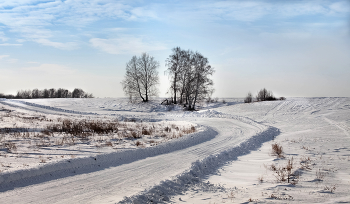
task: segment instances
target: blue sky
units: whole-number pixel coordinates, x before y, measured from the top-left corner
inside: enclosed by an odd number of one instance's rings
[[[273,91],[277,96],[346,96],[350,98],[350,1],[299,1],[295,0],[285,1],[158,1],[70,0],[63,1],[25,0],[2,0],[0,4],[0,93],[12,94],[21,89],[46,88],[81,88],[99,97],[122,97],[123,93],[120,83],[124,76],[126,63],[135,55],[147,52],[155,57],[160,63],[159,73],[161,78],[160,96],[164,96],[169,86],[168,79],[164,74],[166,58],[171,54],[171,49],[176,46],[201,52],[207,58],[216,71],[213,77],[216,91],[213,96],[222,97],[244,97],[250,90],[253,94],[263,87]]]

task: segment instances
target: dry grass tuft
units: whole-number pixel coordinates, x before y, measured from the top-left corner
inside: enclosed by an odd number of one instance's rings
[[[300,160],[300,165],[301,165],[300,169],[305,170],[311,170],[312,160],[311,161],[310,157],[302,157]]]
[[[272,149],[271,153],[273,156],[277,156],[277,158],[284,158],[284,156],[283,147],[277,143],[273,143],[275,144],[272,144]]]
[[[316,172],[316,180],[319,181],[323,181],[324,177],[325,177],[326,173],[322,172],[319,168]]]
[[[42,156],[39,156],[40,163],[46,163],[46,159]]]
[[[271,199],[280,200],[292,200],[295,199],[291,196],[287,194],[281,195],[275,194],[271,194],[270,197]]]
[[[336,189],[336,185],[331,186],[327,186],[327,184],[324,188],[324,191],[327,191],[331,193],[334,193]]]
[[[139,141],[136,141],[135,145],[138,146],[143,146],[143,143]]]
[[[6,151],[12,153],[17,151],[17,147],[15,143],[11,142],[6,142],[2,145],[4,145],[4,147],[8,150]]]
[[[164,128],[164,131],[167,132],[171,132],[171,128],[167,126],[167,127]]]
[[[143,136],[134,131],[131,131],[130,134],[132,138],[137,139],[142,137]]]
[[[150,135],[153,133],[151,131],[146,129],[147,128],[143,128],[142,131],[142,135]]]
[[[298,182],[298,176],[297,174],[293,172],[293,156],[291,160],[290,158],[285,165],[286,166],[276,166],[275,164],[271,164],[269,168],[269,170],[273,171],[274,173],[275,179],[276,177],[277,182],[285,182],[290,183],[294,185]]]

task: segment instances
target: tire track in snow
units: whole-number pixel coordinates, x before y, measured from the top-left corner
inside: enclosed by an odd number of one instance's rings
[[[95,113],[89,112],[85,112],[69,110],[53,107],[49,106],[41,105],[24,101],[15,100],[9,99],[7,99],[0,102],[0,103],[14,107],[20,108],[32,111],[37,111],[50,114],[54,114],[58,112],[65,113],[73,114],[86,115],[98,115]],[[24,106],[23,105],[29,106],[30,107],[34,107],[34,110]],[[45,109],[47,111],[45,111],[41,109]]]
[[[350,136],[350,135],[347,129],[344,128],[336,122],[325,117],[322,118],[329,123],[331,125],[336,127],[344,132],[346,136],[347,135],[349,138]]]
[[[186,171],[175,177],[176,179],[166,180],[148,190],[146,190],[137,195],[131,197],[127,197],[118,203],[162,203],[170,200],[170,196],[178,195],[186,191],[191,187],[199,184],[204,185],[211,185],[209,184],[203,184],[202,181],[206,176],[215,173],[217,170],[228,162],[232,161],[237,159],[237,157],[248,153],[251,151],[256,150],[265,142],[270,141],[280,133],[278,129],[273,127],[269,127],[268,129],[235,146],[228,149],[217,154],[211,155],[202,160],[198,160],[192,164],[190,169]]]

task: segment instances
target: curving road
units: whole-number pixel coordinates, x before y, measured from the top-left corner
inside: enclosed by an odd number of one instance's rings
[[[230,117],[227,114],[224,118],[190,117],[172,117],[164,115],[161,119],[172,119],[190,121],[210,128],[218,133],[210,140],[191,147],[144,159],[94,172],[67,177],[17,188],[0,193],[0,199],[2,203],[114,203],[120,201],[126,196],[131,196],[160,183],[165,180],[171,179],[191,168],[191,164],[197,160],[201,160],[211,155],[217,154],[235,146],[260,133],[267,129],[267,127],[249,119],[238,117]],[[2,101],[2,103],[14,106],[28,110],[41,112],[49,114],[64,114],[64,113],[23,104],[18,104]]]

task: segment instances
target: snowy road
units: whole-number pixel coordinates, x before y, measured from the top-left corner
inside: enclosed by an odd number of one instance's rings
[[[303,131],[303,127],[309,127],[315,124],[321,124],[336,126],[349,135],[349,125],[350,101],[346,98],[327,98],[305,99],[301,98],[281,101],[225,106],[214,109],[216,111],[203,111],[195,113],[174,113],[152,114],[153,118],[180,120],[193,122],[207,127],[216,132],[212,139],[187,148],[135,161],[134,162],[84,174],[57,179],[18,188],[0,193],[1,201],[5,203],[114,203],[122,200],[124,196],[131,196],[159,184],[163,181],[171,179],[191,168],[191,164],[198,160],[202,160],[212,155],[219,154],[229,149],[245,142],[254,136],[261,134],[268,130],[269,126],[276,127],[285,132]],[[20,107],[30,110],[51,114],[56,113],[62,114],[62,111],[21,104]],[[339,110],[335,116],[331,110]],[[143,118],[144,113],[138,115]],[[343,114],[339,114],[340,109]],[[108,112],[103,112],[108,116]],[[303,125],[307,122],[308,126]],[[68,106],[61,109],[67,109]]]
[[[186,118],[181,117],[177,120],[186,120],[194,122],[200,125],[207,126],[217,132],[217,135],[213,135],[213,139],[188,148],[132,162],[128,164],[112,167],[106,169],[85,174],[81,174],[24,187],[0,193],[1,201],[8,203],[114,203],[123,199],[124,196],[130,196],[143,190],[153,186],[182,173],[190,168],[192,163],[198,160],[201,160],[211,155],[217,154],[237,145],[255,135],[265,130],[267,127],[244,118],[240,120],[228,118],[198,118],[194,117]],[[40,107],[27,107],[23,104],[20,105],[28,110],[42,111],[46,113],[50,113],[54,110],[40,110]]]

